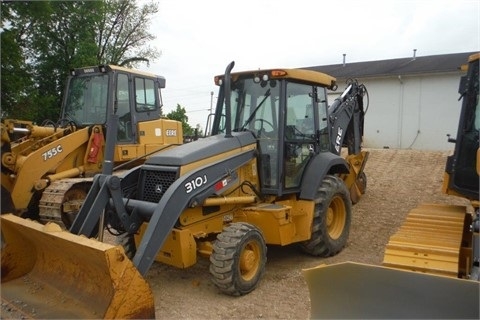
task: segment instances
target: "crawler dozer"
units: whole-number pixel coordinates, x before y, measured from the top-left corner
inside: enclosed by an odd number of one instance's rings
[[[365,110],[363,100],[367,92],[364,86],[353,80],[349,81],[343,94],[329,106],[327,102],[327,89],[337,89],[335,78],[319,72],[299,69],[271,69],[232,73],[233,61],[222,75],[215,77],[219,92],[211,136],[152,155],[143,164],[120,175],[99,174],[94,177],[93,185],[69,231],[77,238],[91,238],[97,236],[99,221],[103,219],[110,227],[119,233],[118,240],[123,246],[115,247],[121,257],[128,256],[140,275],[145,276],[155,260],[180,268],[191,267],[202,257],[209,258],[212,281],[221,292],[235,296],[247,294],[257,287],[265,271],[267,256],[267,245],[285,246],[295,244],[304,252],[313,256],[324,257],[335,255],[343,249],[348,239],[353,203],[357,202],[365,191],[367,180],[363,170],[369,154],[361,148]],[[44,249],[41,238],[28,243],[40,252]],[[60,237],[59,243],[70,242],[65,235],[49,233],[47,237]],[[13,249],[11,255],[2,259],[2,268],[18,254]],[[14,225],[21,224],[10,215],[3,215],[2,219]],[[110,140],[107,135],[106,151],[113,149]],[[16,277],[24,277],[30,274],[18,270]],[[71,259],[78,259],[72,243]],[[53,255],[62,261],[62,253],[56,251]],[[79,253],[85,250],[84,245],[79,243]],[[8,248],[10,239],[4,239]],[[40,263],[33,261],[34,269]],[[119,300],[109,300],[113,305]],[[110,262],[111,269],[117,265]],[[48,233],[41,230],[33,233]],[[108,303],[105,299],[98,303]],[[110,276],[106,271],[104,277]]]
[[[322,266],[304,271],[309,287],[312,305],[311,318],[379,318],[480,319],[480,243],[479,230],[480,226],[479,199],[480,152],[479,143],[480,117],[479,90],[479,54],[471,55],[466,67],[467,74],[461,78],[459,89],[461,95],[462,103],[457,134],[455,140],[449,137],[449,141],[455,143],[454,153],[447,158],[442,193],[467,199],[471,204],[466,206],[443,204],[423,204],[409,212],[404,223],[390,239],[385,249],[383,266],[373,266],[351,263],[328,266]],[[339,300],[349,303],[339,305],[334,302]]]
[[[114,113],[118,118],[116,144],[113,162],[119,168],[127,169],[138,165],[144,161],[144,157],[156,151],[182,143],[182,126],[179,122],[161,118],[161,97],[160,90],[165,87],[165,78],[156,75],[136,70],[110,65],[73,69],[67,83],[61,110],[61,118],[56,122],[47,120],[40,126],[28,121],[4,119],[1,125],[1,167],[2,213],[14,212],[18,215],[40,220],[44,222],[53,221],[66,227],[70,227],[92,183],[93,175],[102,172],[107,121]]]

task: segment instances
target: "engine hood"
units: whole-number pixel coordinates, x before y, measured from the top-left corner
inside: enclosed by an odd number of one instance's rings
[[[256,139],[252,133],[248,131],[242,132],[233,132],[231,137],[226,137],[223,135],[217,135],[204,138],[170,149],[161,152],[149,158],[144,164],[151,165],[182,166],[198,161],[223,153],[252,144],[256,143]]]

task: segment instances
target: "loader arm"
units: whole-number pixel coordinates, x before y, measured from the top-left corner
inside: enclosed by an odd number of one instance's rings
[[[77,168],[81,171],[85,170],[85,164],[84,160],[85,154],[89,149],[89,142],[94,130],[91,128],[83,128],[71,133],[45,145],[25,156],[16,155],[15,173],[2,180],[2,187],[5,181],[10,181],[9,186],[4,186],[10,193],[15,208],[22,210],[27,208],[32,196],[32,192],[43,189],[50,182],[47,177],[54,167],[56,168],[65,161],[75,161],[73,168]],[[77,152],[81,153],[77,155],[82,159],[71,159],[72,155]],[[85,152],[80,152],[82,146],[85,146]],[[74,175],[79,175],[77,171]]]
[[[90,237],[95,236],[97,224],[101,213],[108,203],[115,207],[115,211],[123,225],[124,229],[131,233],[137,232],[143,220],[149,222],[148,226],[133,258],[133,263],[142,275],[146,274],[154,261],[155,257],[183,211],[188,207],[194,207],[202,204],[204,200],[215,193],[217,183],[229,176],[234,175],[234,171],[255,157],[255,149],[251,149],[194,170],[180,177],[168,188],[158,204],[145,201],[138,201],[122,198],[119,178],[107,174],[97,175],[84,204],[70,230],[73,234],[80,234]],[[195,188],[188,188],[189,183],[200,179],[203,183],[197,183]],[[134,204],[133,209],[129,204]]]
[[[154,261],[155,257],[183,211],[188,207],[193,207],[201,204],[208,197],[214,194],[216,191],[215,187],[218,182],[229,176],[237,169],[248,162],[255,157],[255,150],[249,150],[198,169],[177,179],[167,190],[153,213],[141,242],[133,259],[134,263],[142,275],[146,274]],[[202,186],[189,193],[185,183],[200,178],[205,182]]]

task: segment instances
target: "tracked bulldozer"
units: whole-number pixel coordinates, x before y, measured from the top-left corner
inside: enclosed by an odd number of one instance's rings
[[[369,154],[361,148],[365,110],[363,99],[368,93],[363,85],[351,79],[342,95],[331,104],[327,104],[327,89],[337,89],[335,78],[319,72],[299,69],[270,69],[232,73],[233,61],[223,74],[215,77],[219,92],[211,136],[155,154],[147,159],[145,163],[120,175],[99,174],[94,177],[93,185],[69,231],[75,239],[91,238],[97,235],[99,221],[103,218],[108,225],[119,233],[118,240],[123,246],[114,247],[120,257],[128,256],[140,275],[145,276],[155,260],[180,268],[191,267],[202,257],[209,258],[211,279],[220,292],[235,296],[247,294],[258,286],[265,271],[268,245],[286,246],[296,244],[301,251],[314,256],[327,257],[340,253],[348,239],[353,204],[365,193],[367,181],[363,170]],[[39,237],[59,237],[59,244],[75,242],[62,233],[56,234],[38,229]],[[2,268],[22,252],[22,248],[14,248],[6,258],[2,249]],[[40,252],[44,249],[41,239],[30,240],[26,231],[26,241]],[[117,264],[99,259],[101,265],[110,265],[103,276],[109,278]],[[14,227],[23,223],[10,215],[4,215],[1,220],[7,221]],[[74,248],[78,245],[81,253],[85,248],[82,243],[72,244],[70,255],[77,259]],[[17,277],[26,277],[31,273],[8,268]],[[107,136],[106,151],[113,150],[112,139]],[[32,261],[33,269],[45,267],[42,262]],[[61,252],[54,252],[58,259],[63,261]],[[6,247],[15,239],[5,239]],[[98,243],[97,253],[104,244]],[[113,305],[120,300],[109,300]],[[37,253],[37,260],[44,257]]]
[[[316,319],[351,318],[383,318],[480,319],[480,222],[479,201],[480,159],[479,136],[480,124],[479,81],[480,53],[469,57],[468,65],[461,67],[468,72],[460,81],[459,91],[462,104],[456,138],[448,138],[455,146],[453,153],[447,159],[442,189],[443,193],[468,200],[471,205],[423,204],[408,213],[405,221],[396,233],[392,235],[385,249],[382,266],[375,266],[351,263],[347,263],[329,266],[321,266],[304,271],[309,287],[312,307],[311,316]],[[344,305],[335,304],[337,300],[355,302]]]
[[[2,213],[9,212],[46,222],[53,221],[68,228],[72,223],[92,183],[94,175],[102,172],[104,157],[106,122],[114,114],[118,116],[118,122],[113,162],[118,170],[131,168],[143,162],[147,155],[174,145],[182,144],[183,135],[181,123],[172,120],[161,118],[161,89],[165,87],[165,78],[141,71],[110,65],[74,69],[68,78],[61,110],[61,119],[55,122],[47,120],[39,126],[30,121],[3,119],[1,126],[1,169]]]

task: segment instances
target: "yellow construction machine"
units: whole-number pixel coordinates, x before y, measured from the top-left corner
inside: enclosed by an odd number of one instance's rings
[[[10,288],[11,279],[33,278],[44,286],[54,286],[55,292],[79,292],[82,287],[71,278],[88,278],[91,273],[100,279],[112,278],[113,288],[109,293],[116,292],[116,285],[127,285],[118,280],[117,264],[130,261],[140,275],[129,274],[129,281],[147,273],[155,260],[181,268],[193,266],[199,257],[209,258],[211,278],[221,292],[231,295],[245,295],[257,287],[265,271],[267,245],[283,246],[297,244],[300,250],[313,256],[326,257],[334,255],[342,250],[348,239],[353,203],[357,202],[365,191],[367,181],[363,170],[369,154],[361,148],[365,110],[363,99],[367,92],[363,84],[350,80],[344,93],[329,106],[327,102],[327,90],[336,88],[335,78],[322,73],[299,69],[272,69],[232,73],[233,61],[223,74],[214,78],[219,88],[218,99],[211,136],[155,154],[147,159],[145,163],[120,175],[98,174],[69,232],[50,232],[34,223],[24,224],[19,217],[2,215],[2,233],[6,250],[2,249],[2,270],[9,270],[2,274],[2,296],[33,296],[27,288]],[[101,219],[119,234],[119,241],[123,246],[114,247],[89,239],[88,251],[84,241],[97,235]],[[38,275],[45,266],[66,263],[62,277],[70,280],[64,285],[57,281],[44,282]],[[121,298],[97,300],[99,305],[96,315],[107,318],[105,310],[119,309]],[[81,295],[69,295],[71,302],[78,296],[82,298],[82,307],[92,302],[93,289]],[[85,275],[81,256],[88,256],[83,263],[98,266],[97,270]],[[47,242],[57,242],[58,251],[45,255],[41,252],[48,249]],[[135,305],[143,310],[151,310],[150,299],[143,304],[138,298]],[[23,263],[18,256],[29,256],[31,271],[21,267]],[[19,233],[24,234],[24,245],[13,246]],[[107,135],[106,151],[114,149]],[[25,254],[25,246],[37,253]],[[16,267],[11,261],[19,261]],[[345,145],[347,152],[341,152]]]
[[[68,79],[61,110],[61,118],[56,122],[47,120],[40,126],[28,121],[4,119],[1,125],[1,169],[2,213],[14,212],[19,215],[36,219],[40,219],[44,222],[53,221],[69,227],[88,192],[95,174],[102,172],[107,121],[114,115],[118,118],[114,164],[126,168],[131,168],[143,162],[145,156],[173,145],[181,144],[183,138],[181,122],[160,118],[162,105],[160,90],[165,87],[165,78],[156,75],[136,70],[110,65],[73,69]]]
[[[470,56],[468,66],[462,67],[468,73],[460,79],[459,93],[463,99],[457,134],[455,140],[449,137],[449,141],[455,143],[454,153],[447,158],[442,193],[467,199],[471,204],[466,206],[443,204],[423,204],[409,212],[405,222],[390,239],[386,247],[382,267],[348,263],[311,269],[304,271],[309,286],[312,305],[312,318],[383,318],[480,319],[480,236],[479,189],[480,159],[479,136],[480,125],[479,70],[480,53]],[[347,303],[337,304],[339,300]]]

